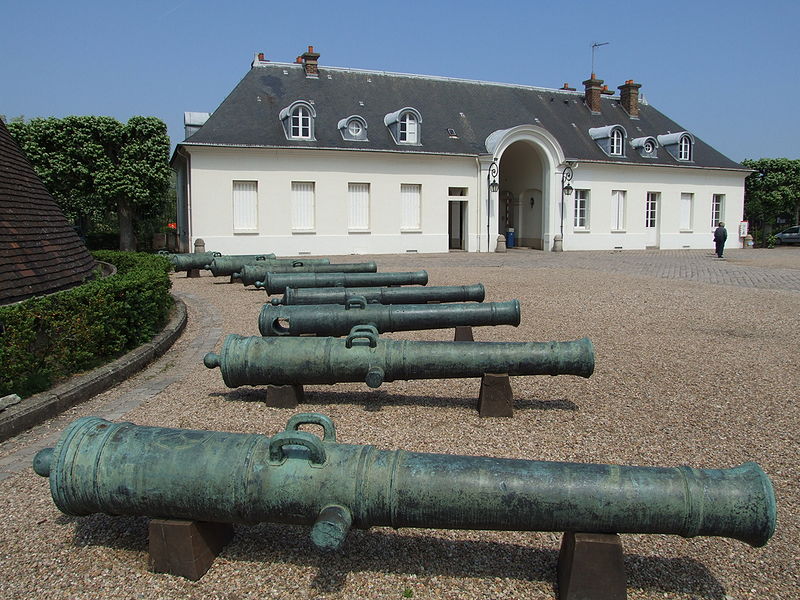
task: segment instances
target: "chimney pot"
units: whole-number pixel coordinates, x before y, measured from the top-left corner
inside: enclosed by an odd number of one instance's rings
[[[641,84],[634,83],[633,79],[628,80],[625,83],[617,88],[620,90],[620,103],[624,110],[633,118],[638,118],[639,114],[639,89],[641,88]]]
[[[597,113],[601,112],[601,97],[603,80],[598,80],[593,72],[591,77],[583,82],[585,89],[584,102],[592,113]]]
[[[315,52],[313,46],[309,45],[308,47],[308,51],[298,58],[298,62],[302,62],[307,77],[318,77],[318,61],[320,54]]]

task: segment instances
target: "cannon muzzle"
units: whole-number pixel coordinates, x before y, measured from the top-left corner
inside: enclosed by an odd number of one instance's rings
[[[246,337],[234,334],[228,335],[219,354],[208,353],[203,362],[209,368],[220,367],[225,384],[232,388],[247,385],[327,384],[364,381],[373,388],[394,380],[433,379],[481,377],[486,373],[506,373],[510,375],[573,375],[589,377],[594,370],[594,349],[590,339],[562,342],[454,342],[390,340],[380,338],[375,327],[371,325],[354,326],[347,338],[317,337]]]
[[[346,336],[354,326],[362,324],[373,324],[379,333],[386,332],[448,328],[459,326],[469,326],[520,325],[520,307],[518,299],[505,302],[463,304],[426,304],[392,305],[368,304],[364,297],[351,298],[345,306],[335,304],[284,306],[264,305],[259,315],[259,329],[262,336],[294,336],[304,334],[315,334],[319,336]]]
[[[217,257],[223,256],[218,252],[211,252],[178,254],[168,254],[167,257],[172,264],[176,272],[185,271],[189,271],[193,269],[205,269],[207,265]]]
[[[285,293],[287,288],[343,287],[381,286],[400,285],[426,285],[428,281],[428,273],[423,270],[412,272],[351,273],[289,273],[285,274],[267,273],[263,286],[268,295]]]
[[[305,413],[290,418],[285,430],[273,436],[139,426],[129,423],[114,423],[95,417],[83,417],[67,427],[54,448],[43,449],[34,460],[36,473],[49,478],[52,500],[63,513],[76,516],[100,513],[230,523],[278,523],[312,525],[311,540],[325,551],[339,548],[351,527],[367,529],[373,526],[533,531],[574,531],[592,533],[649,533],[729,537],[757,547],[767,543],[775,530],[776,508],[771,481],[755,462],[728,469],[702,469],[687,467],[648,467],[557,462],[382,450],[369,446],[338,444],[333,422],[323,414]],[[323,437],[298,429],[308,423],[322,426]]]
[[[368,303],[387,304],[424,304],[430,302],[463,302],[468,301],[483,302],[485,295],[485,290],[482,284],[459,286],[433,286],[427,287],[417,286],[395,287],[361,287],[347,288],[341,287],[319,288],[287,288],[283,296],[270,299],[271,304],[276,305],[339,304],[345,306],[352,297],[364,297]]]

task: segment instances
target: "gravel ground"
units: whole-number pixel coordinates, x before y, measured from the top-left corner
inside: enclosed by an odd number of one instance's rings
[[[729,539],[623,534],[629,598],[691,599],[800,598],[798,463],[798,355],[791,337],[800,330],[799,292],[736,287],[581,268],[574,256],[559,269],[537,264],[537,252],[506,259],[462,254],[358,257],[377,261],[381,270],[429,269],[430,285],[485,284],[489,301],[520,299],[523,323],[518,327],[475,328],[475,341],[543,341],[591,337],[597,354],[593,377],[512,377],[516,411],[513,418],[480,419],[475,409],[479,379],[391,382],[374,391],[359,383],[306,387],[306,401],[296,410],[266,407],[255,388],[226,389],[218,370],[208,370],[198,362],[185,368],[178,358],[198,331],[202,311],[217,311],[224,332],[257,335],[257,317],[265,294],[226,283],[226,278],[173,276],[174,292],[189,296],[189,327],[171,351],[144,373],[68,413],[66,422],[85,414],[96,414],[107,400],[145,382],[157,370],[186,369],[184,377],[124,416],[137,424],[272,434],[282,430],[288,417],[299,411],[318,411],[334,418],[339,442],[405,450],[560,461],[725,468],[756,460],[772,478],[778,502],[778,530],[766,547],[757,549]],[[308,528],[277,525],[237,526],[235,536],[200,582],[147,571],[147,519],[98,515],[79,518],[64,516],[53,505],[46,480],[27,470],[0,482],[0,598],[51,598],[332,599],[395,598],[553,598],[560,533],[372,529],[352,532],[340,553],[322,555],[310,544]],[[769,268],[800,269],[800,252],[762,254]],[[0,446],[0,455],[64,426],[56,421]],[[396,339],[452,339],[452,330],[389,334]],[[730,260],[750,268],[761,268],[753,251],[729,252]]]

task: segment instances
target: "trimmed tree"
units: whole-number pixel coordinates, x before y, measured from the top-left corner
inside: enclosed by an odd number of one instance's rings
[[[791,217],[796,225],[800,220],[800,159],[774,158],[764,158],[755,160],[749,159],[742,161],[743,166],[753,169],[753,173],[745,179],[745,212],[749,220],[754,221],[766,234],[775,225],[779,217]]]
[[[125,125],[110,117],[86,116],[72,116],[61,119],[33,119],[26,123],[9,123],[8,128],[30,160],[35,170],[67,216],[77,222],[85,218],[96,223],[114,212],[119,220],[120,250],[135,250],[134,222],[138,219],[152,218],[163,211],[170,182],[169,153],[170,143],[165,123],[154,117],[131,117]]]

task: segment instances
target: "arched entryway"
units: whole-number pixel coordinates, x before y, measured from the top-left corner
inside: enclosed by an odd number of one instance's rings
[[[543,202],[542,191],[545,186],[545,169],[541,155],[541,150],[528,141],[518,141],[513,143],[503,152],[499,165],[500,179],[499,233],[513,232],[514,242],[516,246],[525,247],[542,250],[544,246],[545,203]]]
[[[486,147],[492,159],[498,166],[498,180],[499,188],[496,194],[496,216],[490,213],[489,220],[492,235],[505,234],[513,229],[514,244],[518,246],[548,251],[552,250],[553,237],[558,231],[558,189],[559,165],[564,164],[564,154],[556,139],[543,127],[532,125],[522,125],[511,129],[494,131],[486,140]]]

